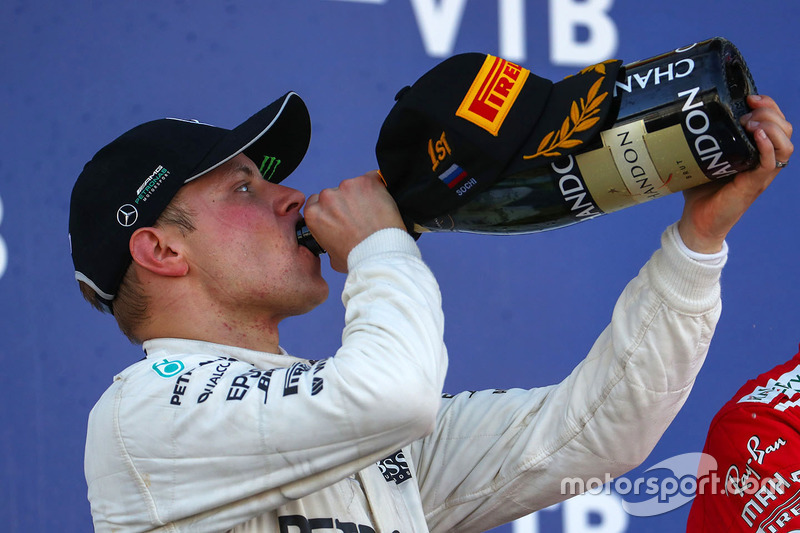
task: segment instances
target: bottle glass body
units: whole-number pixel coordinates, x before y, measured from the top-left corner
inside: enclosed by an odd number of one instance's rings
[[[702,184],[728,177],[758,165],[758,154],[752,142],[739,123],[739,118],[749,111],[746,101],[747,96],[756,92],[755,85],[743,59],[733,44],[724,39],[716,38],[645,60],[626,65],[622,78],[616,82],[614,98],[616,108],[598,139],[579,153],[554,159],[532,170],[505,176],[458,209],[415,226],[416,231],[453,231],[502,234],[530,233],[566,226]]]

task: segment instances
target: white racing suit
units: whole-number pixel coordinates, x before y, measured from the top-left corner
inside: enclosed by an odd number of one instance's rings
[[[643,462],[684,402],[704,359],[720,311],[719,278],[722,266],[693,261],[681,250],[672,227],[662,235],[662,246],[623,291],[610,322],[586,357],[560,385],[529,390],[491,390],[441,396],[447,363],[439,289],[412,239],[400,230],[382,230],[361,243],[348,257],[349,271],[342,298],[346,309],[342,346],[333,357],[317,361],[183,339],[156,339],[145,342],[146,358],[121,372],[95,406],[89,419],[85,469],[96,531],[215,531],[297,533],[358,533],[481,532],[562,500],[562,478],[618,476]]]

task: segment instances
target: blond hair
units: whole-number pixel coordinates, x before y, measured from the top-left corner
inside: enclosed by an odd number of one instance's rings
[[[141,344],[144,339],[139,338],[136,332],[150,317],[150,298],[142,286],[136,270],[131,262],[121,282],[111,306],[107,305],[88,284],[79,280],[79,288],[84,298],[96,309],[113,314],[122,333],[134,344]],[[195,230],[193,219],[194,215],[180,199],[180,190],[154,224],[153,227],[176,226],[184,236]]]

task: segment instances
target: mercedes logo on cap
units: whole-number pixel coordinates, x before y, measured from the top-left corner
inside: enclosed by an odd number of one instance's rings
[[[137,221],[138,217],[138,212],[135,206],[131,204],[125,204],[118,209],[117,214],[117,220],[120,225],[124,227],[129,227],[133,225]]]

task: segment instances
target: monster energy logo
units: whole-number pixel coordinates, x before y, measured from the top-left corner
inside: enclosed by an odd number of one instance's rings
[[[281,162],[282,161],[272,156],[265,156],[260,166],[259,170],[263,178],[270,181]]]

